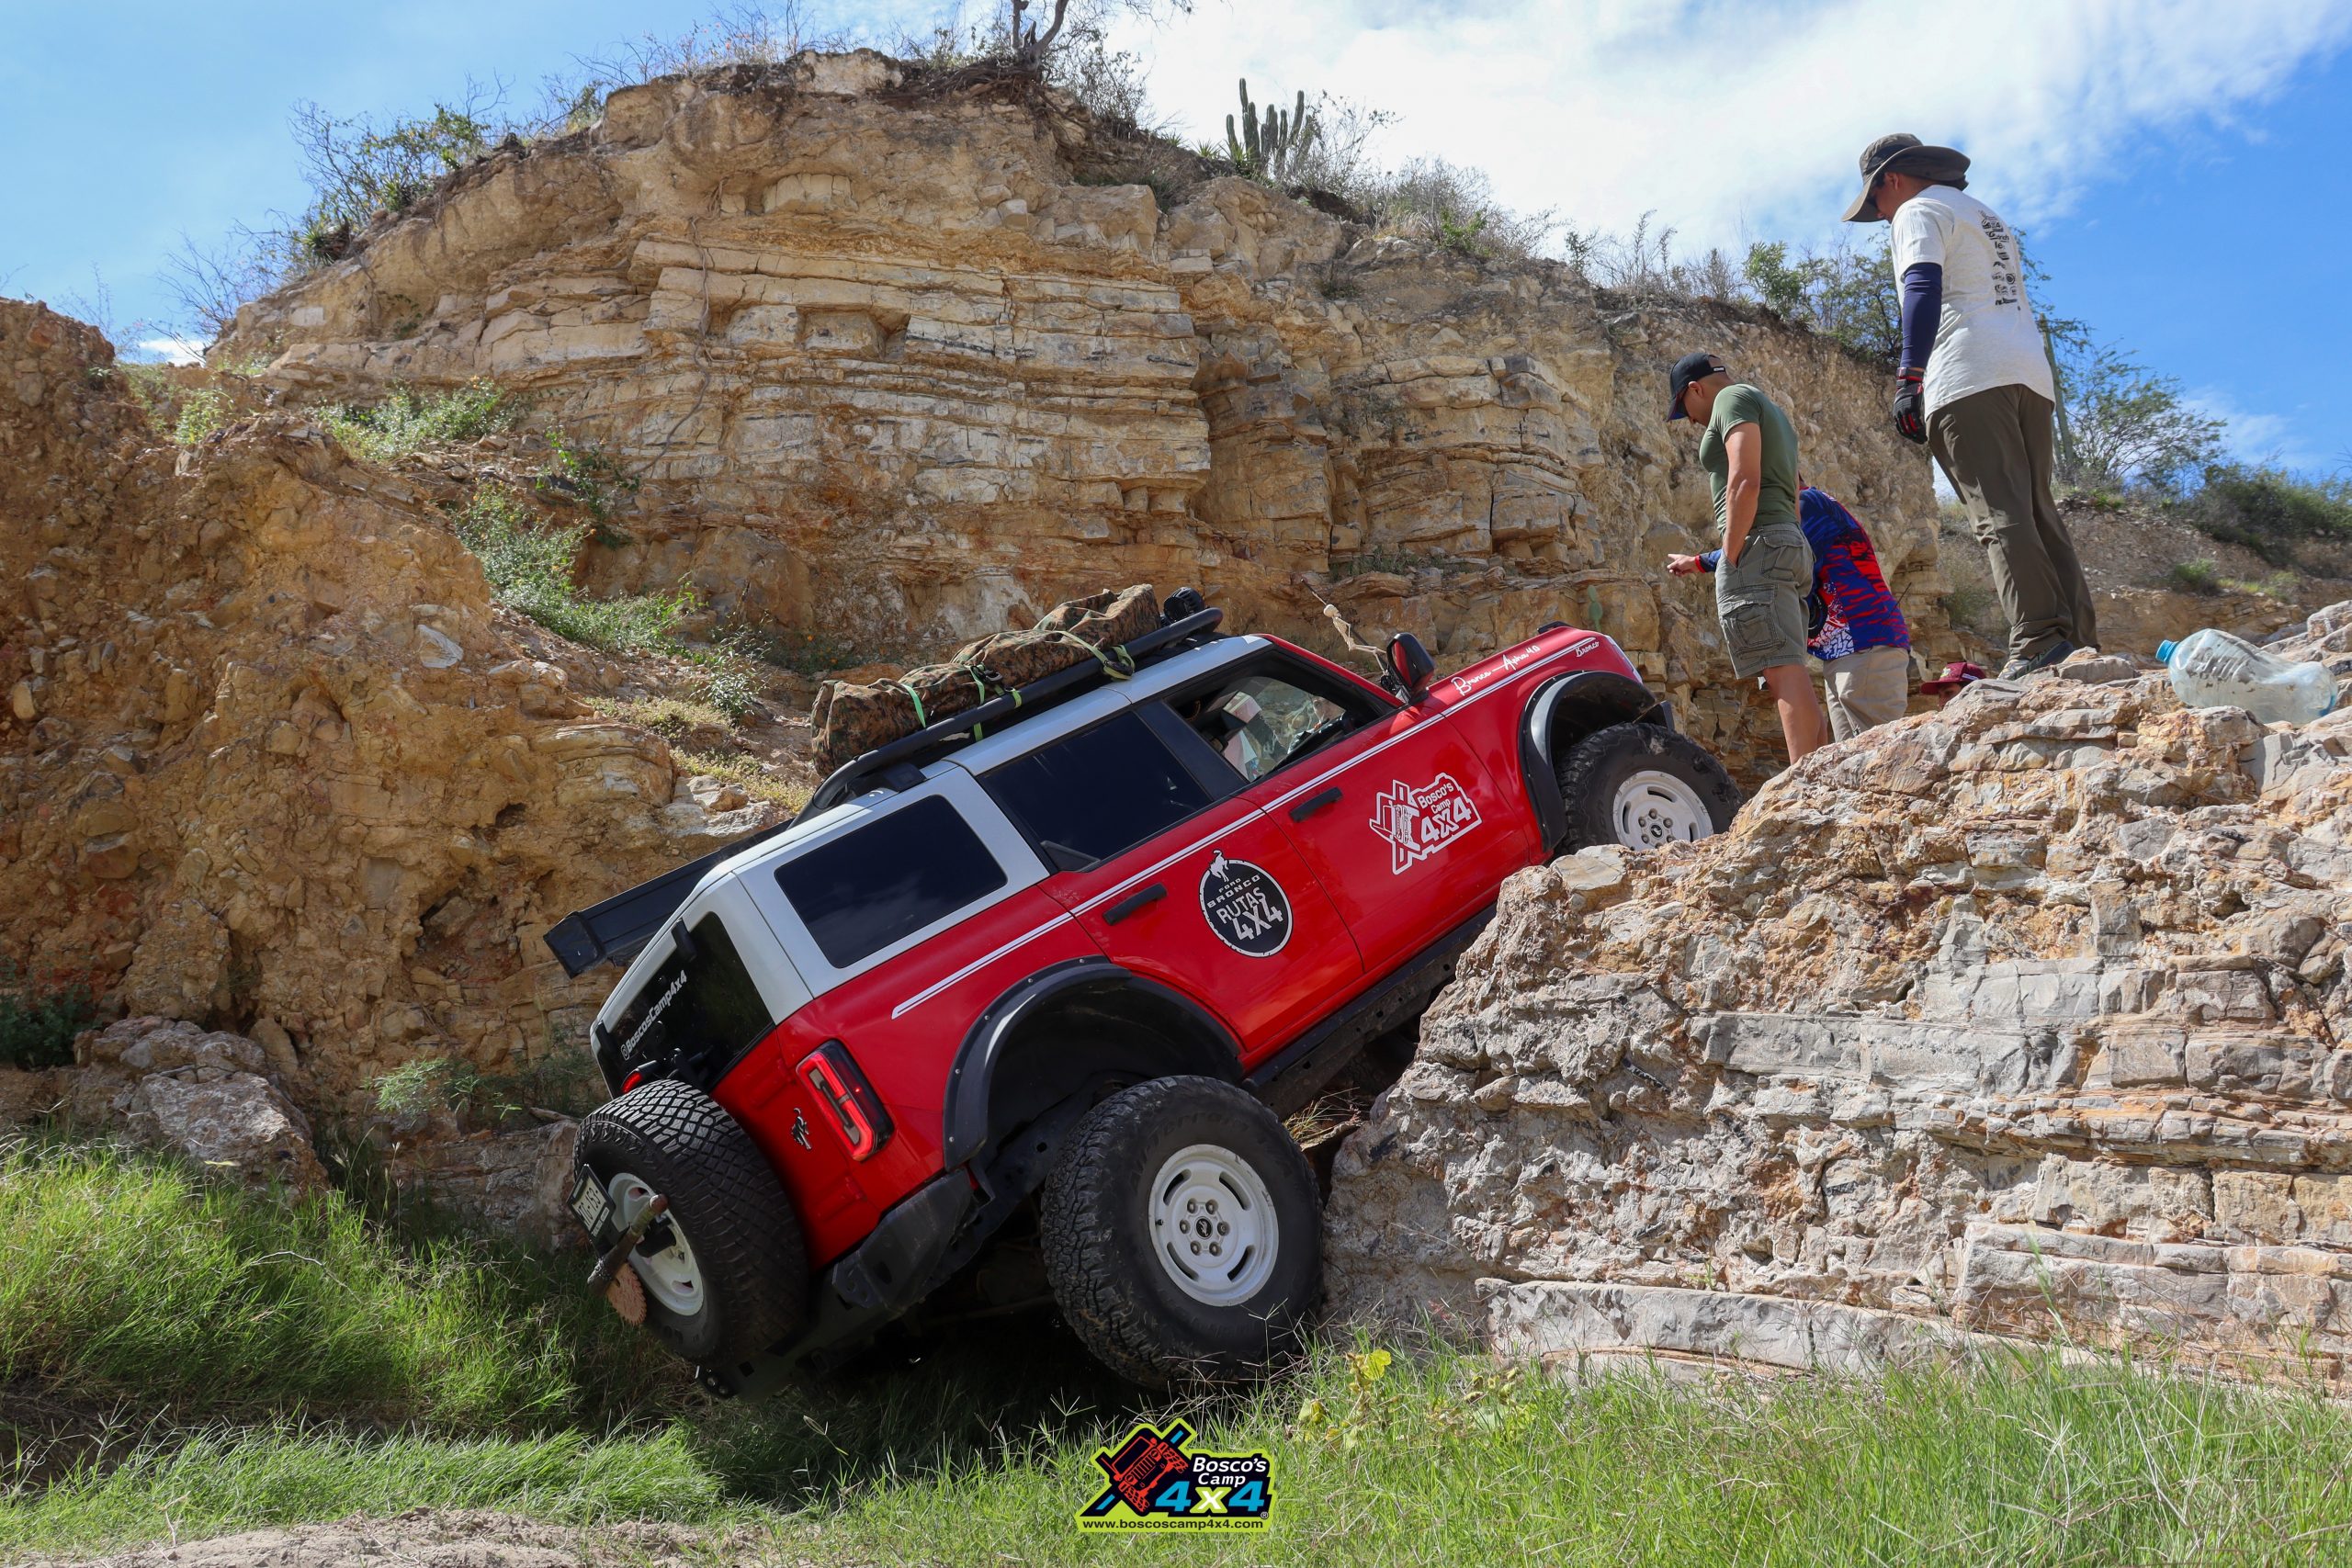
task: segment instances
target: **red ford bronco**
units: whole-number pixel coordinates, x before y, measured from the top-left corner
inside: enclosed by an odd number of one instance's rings
[[[628,963],[593,1028],[594,1055],[615,1097],[582,1122],[571,1205],[601,1251],[628,1250],[649,1329],[722,1395],[763,1391],[795,1366],[834,1357],[953,1280],[998,1303],[1045,1293],[1101,1360],[1140,1383],[1259,1366],[1294,1342],[1319,1292],[1321,1231],[1317,1179],[1283,1122],[1369,1042],[1415,1015],[1445,982],[1511,873],[1581,845],[1690,840],[1727,828],[1741,795],[1721,765],[1683,735],[1608,637],[1557,626],[1442,681],[1417,638],[1393,638],[1382,685],[1269,636],[1218,636],[1219,613],[1185,590],[1115,670],[1089,661],[869,752],[835,772],[792,822],[567,918],[547,939],[569,971]]]

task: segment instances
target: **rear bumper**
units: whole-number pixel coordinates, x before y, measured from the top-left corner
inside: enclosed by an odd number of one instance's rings
[[[830,1352],[853,1347],[914,1305],[938,1282],[939,1271],[979,1200],[967,1171],[957,1168],[934,1178],[888,1211],[864,1242],[828,1268],[811,1291],[811,1323],[799,1334],[751,1359],[728,1367],[697,1367],[697,1382],[716,1397],[756,1398],[770,1393],[803,1365]]]

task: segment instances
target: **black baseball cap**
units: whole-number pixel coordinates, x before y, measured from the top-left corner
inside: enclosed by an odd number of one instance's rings
[[[1683,404],[1684,393],[1691,383],[1713,374],[1728,374],[1727,368],[1720,359],[1709,353],[1698,352],[1685,355],[1675,363],[1670,375],[1670,400],[1667,417],[1669,421],[1686,418]]]

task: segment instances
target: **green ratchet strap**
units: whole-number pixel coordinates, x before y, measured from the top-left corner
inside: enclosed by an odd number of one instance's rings
[[[922,698],[910,683],[903,680],[893,680],[889,683],[895,685],[908,695],[915,712],[917,730],[927,728],[927,721]]]
[[[1094,659],[1107,677],[1115,680],[1127,680],[1136,668],[1134,660],[1124,645],[1111,645],[1107,650],[1069,631],[1057,630],[1049,634],[1054,637],[1077,646]]]

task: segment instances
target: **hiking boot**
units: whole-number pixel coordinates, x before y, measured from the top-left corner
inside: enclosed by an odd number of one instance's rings
[[[2062,637],[2040,654],[2016,657],[2002,668],[1997,678],[2006,681],[2018,681],[2047,669],[2054,667],[2075,651],[2074,645]]]

